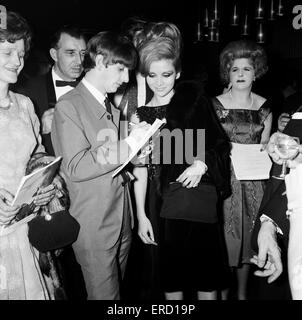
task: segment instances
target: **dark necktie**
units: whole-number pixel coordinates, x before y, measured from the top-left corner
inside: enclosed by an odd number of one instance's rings
[[[105,106],[108,113],[112,116],[111,104],[108,98],[106,97],[104,101]]]
[[[62,87],[69,86],[76,87],[78,83],[78,81],[70,81],[56,80],[56,86],[58,87]]]

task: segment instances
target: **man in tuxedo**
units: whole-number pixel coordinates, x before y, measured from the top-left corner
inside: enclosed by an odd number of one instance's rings
[[[88,299],[97,299],[112,300],[120,298],[120,282],[125,270],[131,239],[131,228],[133,221],[128,184],[130,175],[124,171],[112,178],[114,170],[126,161],[129,153],[136,145],[149,127],[145,122],[135,125],[127,138],[123,140],[119,140],[120,112],[108,101],[108,93],[114,93],[124,83],[129,81],[128,70],[134,68],[136,63],[136,52],[131,42],[117,34],[110,32],[100,32],[89,40],[83,65],[87,73],[77,87],[63,96],[56,105],[51,132],[51,136],[56,156],[63,156],[62,165],[62,170],[66,179],[71,201],[70,213],[78,220],[81,226],[80,232],[77,240],[73,245],[76,257],[82,268],[88,295]]]
[[[83,70],[82,63],[86,48],[86,44],[83,33],[77,27],[69,26],[64,26],[55,32],[52,38],[50,48],[50,55],[54,62],[53,66],[47,74],[33,78],[27,80],[17,91],[29,97],[33,102],[41,124],[42,142],[48,154],[55,155],[51,141],[50,133],[55,104],[61,96],[71,90],[77,84],[77,80],[80,76]],[[72,247],[68,245],[61,253],[58,258],[58,265],[62,275],[62,279],[66,293],[68,299],[73,300],[86,299],[87,294],[81,269],[76,260]]]
[[[53,147],[51,143],[50,134],[51,126],[55,104],[61,96],[71,90],[77,84],[76,80],[80,77],[83,70],[82,63],[86,48],[86,44],[83,33],[77,27],[69,26],[64,26],[54,33],[51,41],[50,50],[50,55],[54,62],[54,64],[50,71],[45,75],[40,76],[27,80],[18,91],[23,94],[28,96],[33,102],[35,106],[35,110],[40,120],[42,137],[42,142],[46,150],[50,155],[54,155]]]
[[[271,138],[268,150],[274,161],[271,172],[271,176],[266,187],[253,233],[252,240],[252,245],[254,249],[258,254],[251,260],[260,270],[255,271],[255,275],[265,278],[258,281],[254,279],[250,281],[258,284],[253,287],[253,294],[260,299],[291,299],[287,268],[287,254],[289,234],[289,221],[286,216],[287,206],[286,188],[284,180],[275,178],[281,173],[281,164],[282,162],[274,151],[273,141],[277,132]],[[296,119],[295,114],[289,121],[285,127],[283,133],[292,136],[298,137],[302,142],[302,119]],[[296,110],[301,113],[302,108]]]

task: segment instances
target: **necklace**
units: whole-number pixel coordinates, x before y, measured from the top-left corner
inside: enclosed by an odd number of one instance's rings
[[[2,99],[0,99],[0,110],[6,110],[10,109],[10,108],[13,104],[13,103],[9,95],[8,96]]]
[[[253,93],[251,93],[251,102],[249,106],[247,107],[249,108],[242,108],[240,109],[245,109],[249,110],[252,109],[252,108],[254,101]],[[232,101],[234,101],[233,97],[232,96],[231,90],[229,90],[229,94],[231,98]]]

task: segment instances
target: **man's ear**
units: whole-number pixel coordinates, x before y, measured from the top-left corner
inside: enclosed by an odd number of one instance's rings
[[[97,54],[95,58],[95,62],[96,68],[99,70],[101,70],[106,67],[104,66],[103,61],[103,55],[99,54],[98,55]]]
[[[181,72],[178,72],[176,75],[176,79],[180,79],[179,78],[181,74]]]
[[[53,48],[52,48],[49,50],[51,58],[52,58],[56,63],[58,59],[57,56],[57,50]]]

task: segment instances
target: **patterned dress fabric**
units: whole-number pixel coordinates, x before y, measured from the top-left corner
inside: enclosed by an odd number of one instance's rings
[[[38,251],[31,246],[28,239],[28,226],[24,219],[7,227],[0,226],[0,300],[43,300],[50,299],[52,294],[47,288],[47,280],[42,275],[38,261]],[[39,133],[39,120],[35,114],[33,105],[29,98],[22,95],[9,92],[10,98],[13,103],[9,109],[0,108],[0,187],[9,191],[10,193],[15,194],[20,181],[25,173],[26,166],[31,156],[34,151],[44,151]]]
[[[225,237],[228,253],[229,265],[233,267],[237,267],[244,263],[250,263],[250,259],[253,254],[251,247],[251,236],[255,221],[261,202],[264,190],[264,180],[242,181],[237,180],[235,176],[233,167],[231,164],[231,179],[232,195],[224,201],[223,209],[224,213],[224,229]],[[256,144],[260,143],[262,133],[264,129],[264,122],[271,111],[266,101],[258,110],[236,109],[226,109],[217,98],[213,98],[213,105],[222,125],[230,139],[231,142],[245,144]]]

